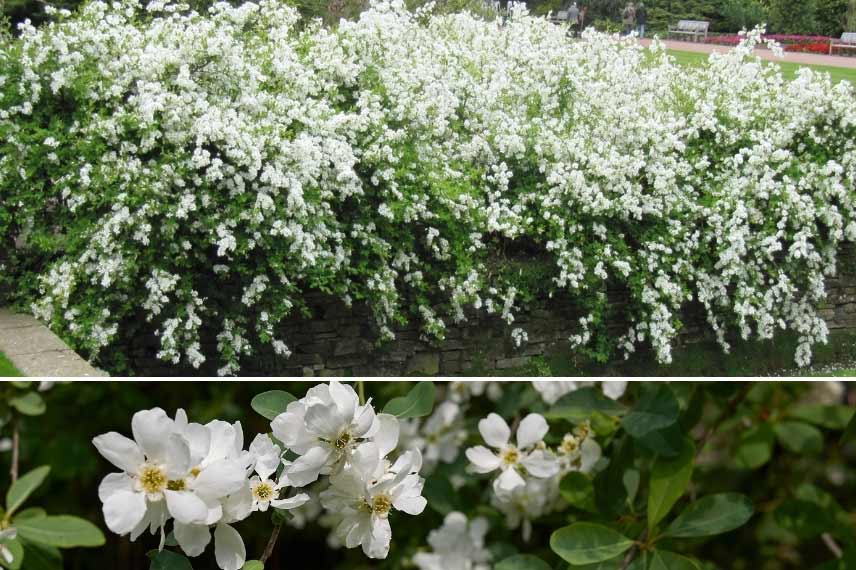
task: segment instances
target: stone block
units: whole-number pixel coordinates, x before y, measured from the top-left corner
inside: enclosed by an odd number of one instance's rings
[[[405,366],[405,375],[419,375],[430,376],[439,374],[440,364],[439,354],[435,352],[422,352],[413,355],[407,362]]]
[[[337,342],[334,349],[333,354],[334,357],[356,354],[364,354],[372,351],[372,344],[368,341],[362,338],[345,338]]]

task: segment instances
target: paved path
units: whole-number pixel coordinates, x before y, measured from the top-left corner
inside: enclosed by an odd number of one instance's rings
[[[762,59],[780,62],[787,62],[805,65],[822,65],[849,68],[856,68],[856,57],[833,55],[825,55],[808,53],[786,52],[783,58],[778,58],[770,51],[766,49],[756,49],[755,54]],[[732,47],[714,44],[667,40],[663,40],[663,44],[670,49],[702,53],[723,52],[728,51]],[[644,39],[639,41],[644,45],[650,45],[651,39]]]
[[[24,375],[32,377],[98,377],[108,376],[104,372],[93,367],[73,351],[57,336],[32,316],[20,313],[14,313],[7,309],[0,307],[0,350],[14,365]]]

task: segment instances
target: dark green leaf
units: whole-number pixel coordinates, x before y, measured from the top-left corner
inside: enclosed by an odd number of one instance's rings
[[[518,554],[505,559],[501,561],[494,566],[494,570],[551,570],[551,567],[541,559],[535,556],[527,554]]]
[[[596,476],[594,481],[595,499],[598,510],[610,515],[619,516],[625,511],[628,496],[624,484],[624,476],[626,471],[633,468],[634,458],[634,440],[629,437],[624,437],[620,441],[608,464],[607,468]]]
[[[37,392],[27,392],[27,393],[9,400],[9,405],[16,409],[19,412],[24,415],[31,416],[37,416],[42,414],[46,411],[46,406],[42,397]]]
[[[621,404],[603,395],[601,390],[591,387],[585,387],[572,392],[560,398],[552,408],[543,415],[548,419],[556,420],[563,419],[577,423],[589,418],[593,412],[597,411],[610,416],[616,416],[623,415],[628,410]]]
[[[783,421],[785,422],[776,423],[773,428],[776,436],[781,445],[791,452],[810,455],[819,454],[823,448],[823,436],[819,429],[806,423],[799,422]]]
[[[258,394],[252,399],[251,404],[252,409],[267,419],[272,420],[282,413],[286,411],[287,406],[297,399],[291,394],[281,390],[273,390]]]
[[[426,479],[423,491],[423,495],[426,499],[429,506],[442,515],[445,515],[453,511],[458,509],[457,502],[458,504],[457,494],[447,477],[430,477]]]
[[[19,512],[15,515],[14,520],[23,520],[35,518],[41,518],[47,516],[47,512],[43,508],[39,507],[32,507],[23,510]]]
[[[684,432],[677,423],[661,430],[656,430],[636,439],[637,446],[646,450],[653,454],[668,457],[677,457],[683,448]]]
[[[4,557],[0,556],[0,565],[11,570],[19,570],[22,566],[23,561],[26,555],[21,541],[17,539],[8,539],[0,542],[0,544],[8,550],[12,557],[11,562],[7,562]]]
[[[746,523],[753,516],[754,508],[749,498],[741,494],[733,493],[723,493],[704,497],[689,505],[671,524],[667,529],[663,536],[676,537],[696,537],[709,536],[724,533],[737,528]]]
[[[811,539],[831,529],[834,522],[825,509],[816,503],[800,499],[794,499],[783,502],[775,511],[776,522],[783,528],[793,533],[802,539]]]
[[[763,423],[752,427],[741,435],[736,451],[735,458],[737,465],[744,468],[755,469],[763,465],[769,461],[772,455],[772,450],[775,438],[775,434],[769,424]]]
[[[595,563],[611,559],[623,553],[632,546],[633,541],[616,531],[602,525],[580,522],[561,528],[553,533],[550,540],[551,549],[567,562],[578,565]]]
[[[587,475],[579,472],[570,472],[561,480],[560,487],[560,493],[567,503],[579,509],[591,512],[597,512],[597,508],[594,500],[594,489],[592,481]]]
[[[654,550],[650,555],[647,570],[700,570],[699,566],[692,560],[683,556],[671,552],[659,550]]]
[[[95,547],[104,545],[105,539],[100,529],[88,521],[74,516],[61,515],[38,518],[32,518],[16,522],[16,526],[19,536],[29,541],[61,548],[84,547]]]
[[[663,384],[659,384],[655,387],[645,392],[640,400],[622,420],[622,427],[631,435],[636,438],[640,438],[650,433],[670,426],[676,423],[680,412],[678,402],[669,387]]]
[[[674,458],[658,458],[652,466],[647,511],[649,528],[653,528],[667,515],[674,505],[686,491],[692,475],[695,446],[689,438],[684,438],[682,448],[678,456]]]
[[[856,414],[851,419],[844,431],[839,441],[840,445],[850,441],[856,440]]]
[[[435,387],[432,381],[423,381],[418,383],[406,396],[392,399],[386,405],[383,412],[393,415],[399,418],[413,418],[427,416],[432,412],[435,398]]]
[[[27,563],[26,570],[62,570],[63,564],[61,551],[55,547],[29,542],[23,543]]]
[[[190,561],[184,555],[168,550],[165,550],[154,553],[149,570],[193,570]]]
[[[854,416],[854,408],[841,405],[833,405],[829,406],[819,405],[811,405],[797,407],[789,412],[789,417],[811,423],[818,426],[834,430],[841,430],[845,429]]]
[[[6,495],[6,506],[7,516],[12,515],[43,482],[50,472],[50,466],[41,466],[29,472],[22,476],[14,483],[10,487]]]

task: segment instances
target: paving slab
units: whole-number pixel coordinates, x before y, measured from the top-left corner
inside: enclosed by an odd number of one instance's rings
[[[105,372],[95,368],[72,350],[55,334],[31,315],[13,312],[5,308],[0,308],[0,350],[20,372],[29,377],[99,377],[108,376]]]

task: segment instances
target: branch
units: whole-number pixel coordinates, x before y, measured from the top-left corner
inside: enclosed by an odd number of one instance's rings
[[[640,535],[625,557],[619,570],[627,570],[637,554],[639,549],[639,544],[647,539],[648,531],[646,528]]]
[[[841,559],[843,556],[843,552],[840,547],[829,533],[822,533],[821,537],[824,543],[830,551],[834,554],[837,559]]]
[[[12,423],[13,427],[12,446],[12,455],[10,471],[11,482],[14,483],[18,480],[19,462],[19,427],[17,415],[13,415]]]
[[[259,560],[261,562],[265,564],[272,554],[280,532],[281,524],[276,524],[273,529],[272,533],[270,537],[262,555]]]

